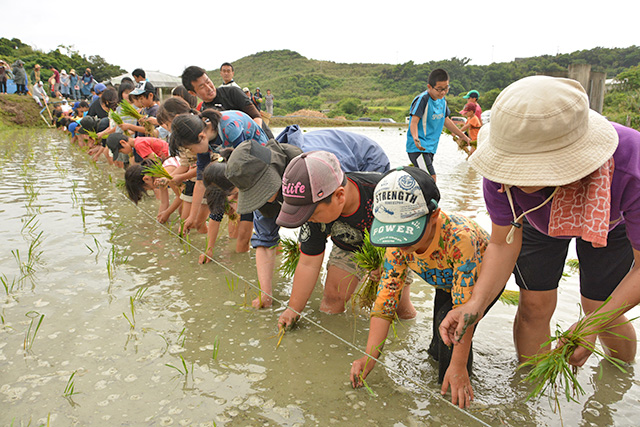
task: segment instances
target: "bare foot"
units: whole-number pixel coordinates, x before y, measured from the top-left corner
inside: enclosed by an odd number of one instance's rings
[[[252,303],[253,308],[257,309],[264,308],[268,308],[272,306],[272,298],[264,294],[261,295],[261,296],[253,300]]]

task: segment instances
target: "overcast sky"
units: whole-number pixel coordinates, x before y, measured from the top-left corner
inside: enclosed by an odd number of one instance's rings
[[[25,10],[20,16],[15,13],[17,2],[4,6],[0,19],[0,36],[18,39],[47,53],[59,45],[72,46],[82,55],[98,55],[130,72],[137,67],[179,75],[186,66],[198,65],[207,69],[217,69],[225,60],[230,62],[257,52],[284,49],[293,50],[310,59],[325,60],[343,63],[403,63],[411,60],[418,63],[455,57],[471,59],[471,64],[484,65],[494,62],[509,62],[516,58],[570,52],[597,47],[627,47],[640,44],[638,25],[640,2],[636,0],[618,0],[613,3],[569,0],[509,1],[505,0],[451,1],[375,1],[327,0],[320,2],[261,0],[230,1],[202,0],[137,2],[120,0],[104,2],[58,2],[31,0],[24,4]]]

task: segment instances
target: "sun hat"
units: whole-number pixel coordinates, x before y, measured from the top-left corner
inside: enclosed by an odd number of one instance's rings
[[[464,96],[463,97],[464,99],[473,98],[479,98],[479,92],[476,90],[471,90]]]
[[[617,147],[618,137],[612,125],[602,116],[589,108],[589,102],[583,87],[575,80],[542,76],[532,76],[521,79],[505,88],[496,100],[492,108],[491,122],[481,128],[478,137],[478,148],[469,159],[470,165],[484,177],[498,183],[516,186],[562,186],[587,176],[605,163],[613,154]]]
[[[459,111],[459,114],[464,115],[465,113],[470,111],[475,113],[476,109],[476,104],[471,103],[467,103],[463,108],[463,109]]]
[[[313,214],[318,202],[333,194],[338,187],[344,185],[345,176],[335,155],[326,151],[313,151],[303,153],[292,160],[287,167],[282,178],[282,188],[283,202],[281,210],[276,221],[278,225],[290,228],[298,227],[305,223]]]
[[[372,245],[382,247],[401,247],[410,246],[418,242],[424,234],[430,215],[437,209],[440,198],[440,194],[435,182],[429,173],[415,167],[400,167],[387,172],[375,187],[373,199],[373,209],[374,219],[371,227],[370,238]]]
[[[265,147],[258,141],[252,139],[243,142],[234,149],[228,160],[225,175],[229,181],[239,189],[237,210],[239,214],[246,214],[262,208],[274,195],[278,193],[282,184],[282,174],[285,169],[287,161],[287,155],[276,149],[278,144],[275,140],[269,140]]]

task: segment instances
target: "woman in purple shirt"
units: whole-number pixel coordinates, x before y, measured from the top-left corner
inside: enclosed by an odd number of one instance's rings
[[[586,315],[590,314],[610,298],[600,312],[619,309],[624,313],[640,302],[640,133],[609,121],[590,109],[587,95],[577,81],[535,75],[513,83],[500,94],[492,109],[492,121],[480,130],[478,149],[470,158],[471,165],[484,177],[484,197],[492,222],[492,233],[480,276],[468,303],[450,312],[441,325],[440,332],[446,344],[460,342],[466,328],[479,320],[484,310],[505,285],[512,270],[521,289],[519,306],[514,323],[514,340],[518,356],[522,362],[529,356],[548,349],[539,347],[549,339],[551,318],[555,310],[558,286],[571,238],[575,237],[580,267],[581,302]],[[599,338],[606,352],[626,362],[634,361],[637,346],[635,329],[623,315],[592,327],[608,327],[608,332],[590,335],[587,340],[593,344]],[[569,362],[575,366],[583,365],[592,352],[578,346]],[[609,332],[625,336],[628,340],[613,336]]]

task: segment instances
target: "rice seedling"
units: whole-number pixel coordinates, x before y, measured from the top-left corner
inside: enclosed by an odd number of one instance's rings
[[[18,264],[21,275],[20,281],[24,280],[27,277],[35,273],[34,264],[28,260],[27,262],[23,262],[20,256],[19,248],[11,251],[11,252],[15,259]]]
[[[229,220],[233,223],[238,223],[239,219],[240,218],[235,209],[232,208],[231,204],[237,204],[236,200],[231,202],[227,199],[225,199],[224,210],[224,214],[228,216]]]
[[[128,116],[135,119],[139,121],[144,117],[133,105],[131,105],[128,101],[123,99],[120,103],[121,110],[124,116]],[[145,129],[145,133],[148,135],[152,135],[154,131],[153,125],[150,123],[142,120],[142,124]]]
[[[112,121],[117,125],[120,125],[124,123],[123,119],[122,118],[116,111],[112,110],[109,111],[109,116]]]
[[[14,276],[13,280],[10,283],[9,280],[5,274],[1,274],[3,275],[0,278],[0,282],[2,282],[2,284],[5,290],[5,292],[8,298],[13,292],[14,288],[16,284],[16,280]]]
[[[24,350],[27,351],[31,350],[38,331],[40,327],[45,316],[44,314],[41,314],[36,311],[30,311],[25,314],[25,316],[31,319],[30,323],[25,335],[24,344]],[[37,318],[39,319],[35,327],[34,328],[34,323]]]
[[[505,289],[502,293],[499,298],[499,301],[507,305],[512,305],[517,306],[519,303],[519,291],[511,290],[507,290]]]
[[[278,340],[276,345],[276,349],[279,347],[286,332],[286,328],[284,326],[280,326],[279,329],[277,337],[278,337]]]
[[[63,392],[63,397],[68,398],[76,394],[78,394],[79,393],[75,391],[75,380],[74,378],[77,371],[74,371],[69,378]]]
[[[186,364],[186,361],[185,361],[183,356],[181,354],[180,357],[184,371],[181,369],[173,365],[169,364],[165,364],[165,366],[172,368],[176,370],[182,375],[187,376],[189,371]]]
[[[530,357],[519,368],[530,367],[532,368],[524,380],[535,385],[533,391],[528,395],[527,400],[547,395],[550,401],[555,403],[555,408],[560,408],[559,403],[560,390],[564,388],[564,394],[567,400],[577,402],[577,398],[585,393],[576,376],[577,367],[569,365],[569,359],[578,347],[583,347],[609,362],[622,372],[626,372],[622,361],[605,353],[585,338],[591,335],[607,332],[621,339],[629,339],[622,335],[611,332],[609,329],[630,322],[635,318],[615,325],[607,324],[624,313],[626,306],[607,311],[602,311],[603,306],[611,299],[609,297],[601,306],[588,316],[583,315],[581,306],[580,310],[580,318],[572,330],[562,331],[558,325],[554,334],[547,342],[541,344],[541,348],[557,343],[562,345]]]
[[[73,180],[72,183],[72,202],[75,204],[77,204],[78,200],[77,187],[78,189],[78,182],[77,180]]]
[[[379,280],[372,279],[370,274],[380,268],[384,262],[385,248],[381,247],[376,247],[371,244],[368,230],[365,231],[362,247],[357,251],[353,253],[353,258],[358,267],[366,271],[367,277],[360,287],[354,294],[352,304],[355,305],[357,300],[359,307],[364,309],[369,310],[375,301],[378,287]]]
[[[280,239],[280,245],[283,256],[283,261],[279,269],[284,278],[289,278],[293,277],[296,268],[300,258],[300,250],[299,245],[297,238],[293,239],[286,237]]]
[[[37,215],[32,215],[28,220],[24,218],[20,219],[23,223],[21,230],[21,233],[24,235],[25,231],[29,234],[34,234],[36,229],[39,227],[39,222],[37,219]]]
[[[230,281],[229,278],[225,276],[226,283],[229,290],[231,292],[235,291],[237,285],[236,278],[232,278]]]
[[[144,295],[148,289],[148,287],[140,287],[142,288],[138,288],[138,289],[133,297],[133,300],[136,301],[141,301]]]
[[[82,221],[83,227],[86,227],[86,216],[85,207],[81,205],[80,210]]]
[[[577,259],[567,259],[566,261],[566,265],[570,268],[572,272],[577,272],[575,271],[579,270],[579,260]]]
[[[166,170],[163,166],[161,162],[157,161],[158,162],[151,162],[151,164],[143,169],[143,175],[150,176],[154,178],[165,178],[169,180],[174,179]]]
[[[130,297],[129,302],[130,300],[130,308],[131,318],[128,317],[126,313],[123,312],[123,315],[128,322],[130,326],[130,329],[134,329],[136,321],[135,316],[135,308],[134,301],[133,297]]]
[[[214,338],[213,346],[212,359],[215,360],[216,360],[218,356],[219,348],[220,343],[219,336],[216,335],[215,340]]]
[[[186,340],[186,336],[185,331],[186,331],[186,327],[184,328],[183,328],[177,338],[177,341],[180,341],[180,338],[182,338],[182,342],[180,344],[181,347],[185,347],[184,346]]]
[[[103,138],[98,137],[98,134],[94,131],[87,129],[85,129],[85,130],[90,138],[97,142]]]

